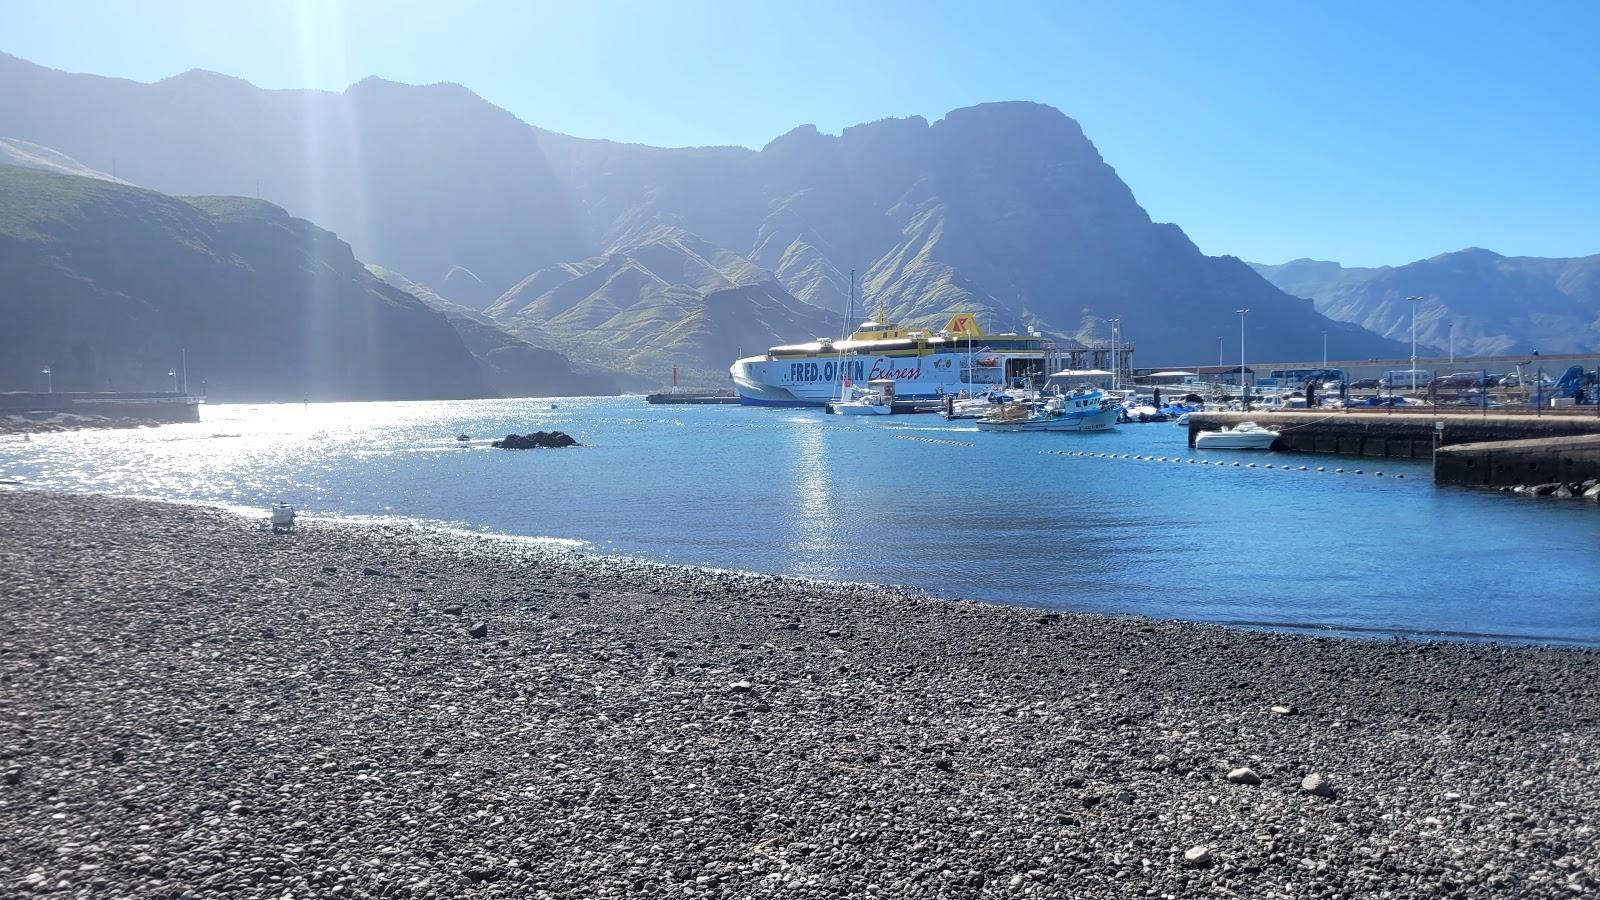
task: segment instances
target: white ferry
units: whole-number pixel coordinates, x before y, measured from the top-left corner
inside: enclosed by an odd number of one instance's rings
[[[968,392],[973,394],[1039,380],[1054,369],[1056,351],[1053,342],[1039,334],[983,334],[974,314],[955,314],[940,332],[907,330],[888,322],[881,310],[875,319],[864,322],[847,339],[836,341],[826,338],[807,343],[772,347],[765,355],[740,358],[729,368],[741,403],[748,405],[785,406],[821,406],[840,397],[843,384],[862,385],[879,380],[893,380],[896,400],[927,400]]]

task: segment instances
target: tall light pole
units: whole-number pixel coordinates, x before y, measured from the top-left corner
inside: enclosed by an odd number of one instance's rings
[[[1241,343],[1239,374],[1239,381],[1241,388],[1241,410],[1248,412],[1248,393],[1245,380],[1245,316],[1249,311],[1247,307],[1236,310],[1240,318],[1240,345]]]
[[[1449,339],[1449,352],[1450,362],[1453,366],[1455,360],[1454,360],[1453,321],[1447,324]]]
[[[1418,296],[1410,296],[1405,299],[1411,303],[1411,362],[1408,380],[1412,392],[1416,391],[1417,375],[1416,330],[1416,316],[1417,304],[1424,299]]]
[[[173,393],[178,393],[178,378],[176,370],[169,369],[168,376],[172,378],[173,389]]]
[[[1322,362],[1322,366],[1325,370],[1328,366],[1327,332],[1325,329],[1322,333],[1323,345]]]
[[[46,377],[47,385],[47,393],[53,393],[53,381],[52,370],[50,367],[46,367],[41,370],[41,373]]]
[[[1118,348],[1120,333],[1120,316],[1108,320],[1112,327],[1111,363],[1112,367],[1112,391],[1118,390],[1120,367],[1118,363]]]
[[[1224,338],[1221,336],[1218,337],[1219,347],[1219,360],[1218,365],[1220,370],[1225,365],[1224,358]]]

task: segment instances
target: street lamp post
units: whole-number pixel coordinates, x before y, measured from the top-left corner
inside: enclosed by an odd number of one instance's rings
[[[1327,330],[1322,332],[1323,345],[1322,362],[1322,366],[1325,370],[1328,366],[1328,355]]]
[[[1120,317],[1116,317],[1109,320],[1112,327],[1111,365],[1112,369],[1112,391],[1118,390],[1120,370],[1118,355],[1120,332]]]
[[[172,369],[169,369],[168,376],[172,378],[173,389],[172,390],[173,393],[178,393],[178,378],[176,370]]]
[[[50,367],[46,367],[41,370],[41,373],[46,377],[47,385],[47,393],[53,393],[53,379],[52,370]]]
[[[1453,366],[1455,360],[1454,359],[1453,322],[1447,324],[1449,339],[1449,352],[1450,362]]]
[[[1248,390],[1246,386],[1245,375],[1245,316],[1249,311],[1247,307],[1236,310],[1240,318],[1240,345],[1241,343],[1239,374],[1239,381],[1241,388],[1241,409],[1248,413]]]
[[[1414,393],[1417,387],[1417,363],[1416,340],[1416,316],[1417,304],[1424,299],[1418,296],[1411,296],[1406,298],[1411,305],[1411,362],[1408,380],[1411,389]]]

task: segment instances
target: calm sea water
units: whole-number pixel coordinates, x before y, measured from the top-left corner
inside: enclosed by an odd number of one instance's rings
[[[312,514],[422,518],[478,530],[579,541],[589,550],[676,563],[896,584],[990,601],[1218,622],[1427,635],[1478,635],[1600,644],[1600,511],[1585,503],[1541,502],[1432,486],[1427,464],[1337,457],[1189,450],[1183,429],[1167,424],[1131,425],[1106,434],[987,434],[931,416],[829,418],[819,411],[710,407],[650,407],[637,397],[548,401],[206,406],[202,423],[136,431],[88,432],[0,440],[0,476],[44,487],[261,507],[283,499]],[[551,429],[566,430],[588,446],[562,451],[495,451],[485,445],[493,435]],[[1133,459],[1131,455],[1227,461],[1224,466]],[[1115,459],[1062,455],[1075,451],[1119,454]]]

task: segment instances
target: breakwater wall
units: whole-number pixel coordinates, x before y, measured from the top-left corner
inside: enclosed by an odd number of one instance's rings
[[[1600,437],[1600,415],[1514,415],[1408,412],[1361,412],[1316,410],[1300,412],[1192,413],[1189,422],[1189,442],[1192,447],[1197,433],[1249,421],[1280,432],[1275,448],[1303,452],[1396,458],[1431,459],[1435,448],[1474,443],[1572,437]]]
[[[198,400],[194,396],[178,393],[144,392],[4,392],[0,394],[0,415],[66,413],[115,419],[146,419],[171,423],[199,421]]]
[[[1581,483],[1600,478],[1600,434],[1584,436],[1552,437],[1517,440],[1483,442],[1441,447],[1435,456],[1434,479],[1436,484],[1490,487],[1509,487],[1518,485],[1565,484]]]

